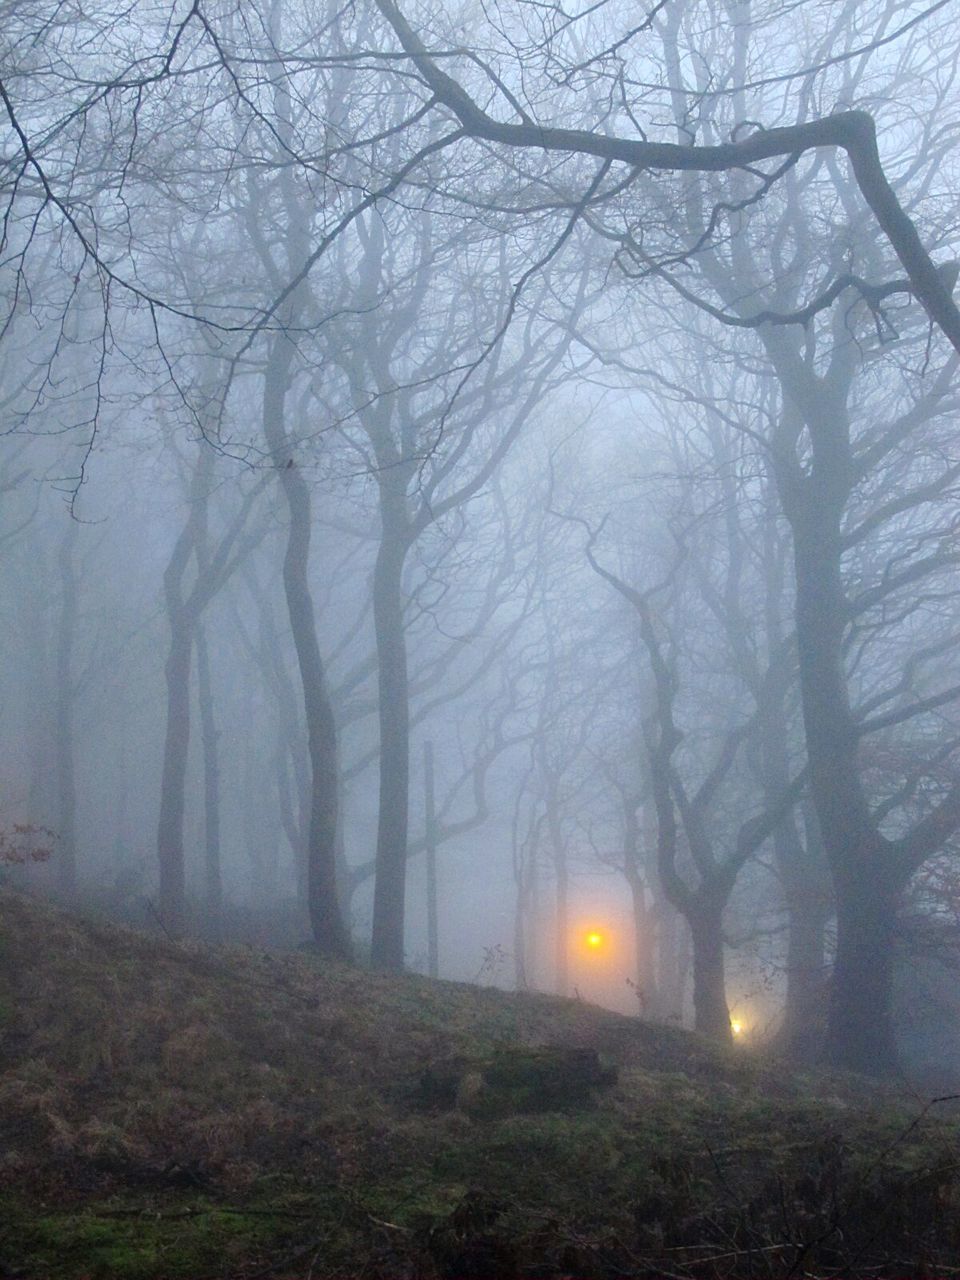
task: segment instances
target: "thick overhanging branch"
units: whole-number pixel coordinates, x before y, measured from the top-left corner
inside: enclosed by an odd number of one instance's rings
[[[652,275],[664,280],[677,294],[720,322],[731,327],[754,329],[766,324],[776,327],[808,325],[818,314],[827,309],[848,289],[856,291],[873,316],[879,341],[899,336],[883,310],[883,300],[898,294],[915,295],[915,290],[909,278],[902,278],[875,285],[850,272],[838,276],[809,302],[791,311],[761,310],[748,315],[737,314],[711,304],[684,285],[660,263],[629,239],[624,238],[624,251],[641,264],[638,272],[623,271],[631,278],[644,278]],[[952,294],[957,277],[957,263],[946,263],[937,267],[938,273]],[[689,253],[682,255],[682,260],[687,260],[698,250],[695,246]]]
[[[394,0],[375,0],[378,7],[436,100],[453,112],[468,136],[506,146],[596,157],[644,169],[677,172],[723,172],[824,147],[840,149],[848,155],[860,191],[903,266],[913,292],[955,348],[960,353],[960,313],[941,274],[925,250],[917,232],[886,177],[878,152],[874,119],[868,112],[856,110],[840,112],[806,123],[757,131],[740,140],[712,146],[683,145],[614,137],[582,130],[498,121],[484,112],[457,81],[441,70]]]

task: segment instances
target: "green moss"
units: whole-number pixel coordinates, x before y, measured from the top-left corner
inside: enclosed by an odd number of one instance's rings
[[[245,1266],[274,1258],[317,1236],[325,1228],[333,1239],[345,1205],[293,1193],[270,1203],[258,1197],[245,1206],[229,1208],[200,1197],[169,1197],[136,1201],[130,1198],[103,1200],[54,1212],[47,1206],[31,1208],[22,1200],[0,1199],[0,1257],[5,1265],[36,1280],[101,1280],[154,1280],[222,1273],[225,1262]]]

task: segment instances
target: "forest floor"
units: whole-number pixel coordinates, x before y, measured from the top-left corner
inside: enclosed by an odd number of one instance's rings
[[[636,1277],[947,1276],[960,1267],[960,1125],[945,1107],[848,1078],[794,1073],[769,1056],[720,1050],[691,1034],[610,1013],[582,1002],[325,965],[310,956],[184,944],[66,915],[23,896],[0,890],[0,1276],[34,1280],[231,1280],[368,1277],[372,1280],[485,1280]]]

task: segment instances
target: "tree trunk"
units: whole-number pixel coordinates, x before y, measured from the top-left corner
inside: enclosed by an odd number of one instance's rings
[[[828,1028],[828,1061],[832,1067],[873,1075],[890,1071],[897,1064],[896,1046],[891,1010],[897,909],[902,889],[888,876],[876,875],[867,883],[842,876],[837,883],[837,940]]]
[[[783,889],[788,921],[783,1039],[792,1057],[802,1062],[811,1062],[819,1056],[824,1036],[826,974],[825,927],[832,913],[832,894],[829,875],[815,821],[807,822],[805,836],[801,834],[795,818],[791,813],[774,833],[774,853]],[[783,793],[786,767],[768,772],[767,794]],[[764,749],[768,764],[779,754],[779,748],[766,743]],[[770,784],[771,774],[776,776],[776,783]]]
[[[892,993],[892,959],[898,894],[891,868],[891,851],[872,821],[858,769],[856,730],[849,707],[843,652],[847,612],[841,577],[840,511],[845,490],[841,477],[827,475],[817,488],[808,488],[792,513],[797,590],[796,621],[802,703],[813,800],[837,898],[837,956],[833,974],[831,1004],[824,1051],[827,1062],[834,1067],[881,1075],[895,1069],[896,1059],[890,1017]]]
[[[182,933],[185,921],[185,874],[183,829],[185,805],[185,787],[190,731],[190,681],[192,638],[192,623],[183,610],[170,613],[171,643],[165,666],[166,691],[166,718],[157,845],[160,883],[159,890],[159,913],[164,928],[175,937]]]
[[[258,607],[261,642],[257,655],[265,683],[276,699],[277,733],[272,761],[276,782],[281,825],[293,856],[297,899],[304,914],[308,915],[308,864],[307,851],[310,817],[310,778],[309,747],[299,718],[297,692],[281,650],[281,641],[276,629],[271,599],[260,589],[255,575],[249,575],[249,587]]]
[[[516,892],[513,925],[513,946],[515,986],[518,991],[530,990],[527,950],[527,924],[528,896],[524,873],[521,870],[521,877],[515,879]]]
[[[661,1019],[682,1025],[684,1021],[687,985],[690,968],[691,944],[689,927],[684,917],[665,896],[658,900],[656,909],[659,922],[657,959],[658,989],[660,1003],[658,1015]]]
[[[198,611],[185,602],[183,588],[184,574],[204,527],[206,495],[211,460],[202,454],[190,488],[188,519],[177,539],[163,575],[164,598],[170,635],[170,645],[165,666],[167,700],[157,844],[159,875],[159,916],[164,929],[174,936],[180,935],[185,927],[186,891],[184,843],[185,788],[191,725],[190,683],[193,645],[199,619]]]
[[[538,870],[538,828],[531,830],[530,844],[525,859],[515,819],[513,839],[513,860],[516,891],[514,923],[514,954],[516,985],[518,990],[536,989],[537,938],[539,885]]]
[[[722,928],[722,905],[709,899],[691,908],[687,916],[690,927],[693,947],[693,958],[695,1030],[716,1040],[729,1044],[732,1040],[729,1010],[726,999],[724,947]]]
[[[795,810],[786,815],[773,834],[773,851],[783,891],[788,931],[784,1012],[781,1038],[793,1060],[812,1064],[820,1055],[825,1027],[825,926],[832,912],[832,888],[809,793],[801,801],[802,825]],[[760,714],[761,746],[757,767],[767,805],[772,807],[788,788],[791,771],[789,729],[794,678],[791,664],[778,659],[788,648],[783,615],[786,595],[783,553],[786,544],[781,531],[779,505],[772,490],[766,495],[763,528],[763,607],[769,663],[757,706]]]
[[[786,962],[786,985],[783,1036],[791,1058],[809,1064],[819,1057],[823,1035],[823,1017],[825,1010],[826,972],[825,931],[826,915],[822,901],[807,887],[805,891],[787,895],[789,935]]]
[[[378,661],[378,706],[380,737],[378,831],[373,909],[372,962],[380,968],[398,973],[404,964],[405,889],[408,835],[409,777],[409,696],[407,657],[403,615],[402,576],[408,541],[399,494],[388,494],[382,504],[383,529],[374,574],[374,622]]]
[[[25,668],[21,676],[31,731],[28,739],[29,767],[25,819],[32,826],[53,827],[57,797],[51,794],[51,785],[55,775],[56,718],[49,708],[49,688],[55,673],[52,669],[55,656],[50,653],[50,627],[47,593],[41,591],[41,582],[49,580],[49,567],[40,547],[35,543],[30,547],[29,562],[33,572],[27,572],[27,556],[22,570],[17,569],[16,594],[21,631],[25,642]]]
[[[128,752],[121,737],[114,769],[114,796],[116,804],[114,820],[113,859],[118,869],[118,875],[129,868],[132,842],[128,838],[129,779]]]
[[[241,820],[246,854],[250,869],[250,903],[257,943],[267,945],[271,905],[278,900],[280,827],[263,802],[262,778],[263,760],[259,742],[254,735],[247,735],[243,743]],[[258,721],[256,698],[247,695],[245,721],[252,724]]]
[[[635,868],[628,862],[626,866],[626,878],[630,888],[634,934],[635,970],[636,992],[639,1013],[652,1018],[659,1006],[659,995],[656,977],[657,929],[654,914],[647,906],[645,883]]]
[[[309,779],[302,778],[297,755],[302,750],[304,760],[309,759],[306,744],[299,744],[300,726],[294,721],[294,732],[288,730],[278,721],[276,742],[273,753],[273,768],[276,780],[281,826],[293,856],[295,891],[298,903],[306,913],[308,900],[306,838],[309,828]]]
[[[209,925],[214,934],[218,934],[222,905],[219,736],[216,724],[208,650],[204,629],[200,624],[196,634],[198,695],[203,751],[204,796],[204,844],[205,906]]]
[[[310,815],[307,855],[308,905],[315,941],[323,954],[346,960],[352,959],[352,949],[337,897],[336,876],[336,834],[338,817],[337,752],[335,719],[326,689],[325,675],[316,632],[312,599],[307,582],[307,565],[310,531],[309,495],[303,480],[297,486],[285,470],[284,488],[287,494],[291,519],[288,546],[284,561],[283,578],[294,641],[302,680],[311,770]]]
[[[790,842],[781,849],[777,843],[775,850],[784,887],[789,929],[786,963],[786,986],[783,1038],[789,1052],[795,1060],[806,1063],[817,1061],[822,1053],[828,1005],[828,971],[825,930],[834,910],[834,896],[814,808],[809,794],[802,804],[803,822],[801,831],[793,819],[789,832]]]
[[[656,965],[658,931],[655,912],[647,905],[647,888],[642,869],[644,865],[643,849],[645,833],[641,831],[638,796],[628,792],[622,794],[624,855],[623,870],[630,889],[634,935],[636,993],[639,1013],[648,1017],[654,1017],[659,1006]]]
[[[425,850],[426,866],[426,892],[428,951],[428,975],[433,978],[439,978],[438,896],[437,877],[437,857],[433,742],[428,740],[424,745]]]
[[[57,645],[56,757],[58,802],[56,860],[59,890],[67,899],[72,898],[76,891],[76,809],[77,805],[74,748],[74,696],[72,665],[76,626],[78,594],[74,555],[78,524],[71,518],[61,543],[59,557],[61,600]]]
[[[570,991],[569,970],[570,929],[569,914],[569,867],[560,819],[559,806],[554,790],[556,783],[551,777],[548,781],[545,809],[556,883],[555,901],[555,991],[562,996],[568,996]]]
[[[281,332],[273,338],[265,371],[263,412],[265,433],[288,505],[290,520],[283,570],[284,590],[301,680],[311,768],[310,813],[307,847],[308,906],[315,942],[323,955],[346,960],[352,959],[352,948],[336,891],[336,836],[338,817],[338,758],[335,720],[328,694],[308,576],[311,529],[311,497],[306,481],[289,456],[290,446],[285,427],[285,401],[294,346],[288,336]]]
[[[555,942],[555,951],[556,993],[562,996],[568,996],[570,991],[569,967],[569,873],[565,850],[561,848],[557,852],[555,858],[556,883],[555,922],[556,933]]]
[[[167,713],[157,842],[160,879],[160,916],[165,928],[175,934],[182,931],[185,920],[184,816],[186,776],[191,725],[190,683],[193,646],[198,637],[202,612],[230,574],[222,562],[211,563],[206,546],[207,504],[213,464],[213,452],[202,450],[189,489],[189,517],[176,542],[164,574],[164,595],[170,634],[170,647],[165,668],[167,691]],[[209,680],[205,665],[200,694],[201,714],[204,719],[204,760],[208,823],[211,815],[209,789],[216,779],[210,775],[210,751],[214,749],[216,737],[209,694]],[[246,518],[255,489],[243,503],[235,524],[218,550],[226,556]],[[184,591],[185,574],[192,558],[195,562],[196,578],[189,591]],[[214,840],[219,842],[217,803],[213,803]]]

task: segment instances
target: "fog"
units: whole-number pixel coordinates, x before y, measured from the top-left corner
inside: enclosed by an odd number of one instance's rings
[[[956,239],[957,50],[948,5],[675,1],[639,13],[634,5],[302,3],[53,6],[8,0],[2,11],[3,99],[0,364],[0,855],[2,883],[163,935],[316,953],[327,962],[566,995],[731,1042],[772,1045],[797,1062],[946,1080],[959,1046],[960,790]]]

